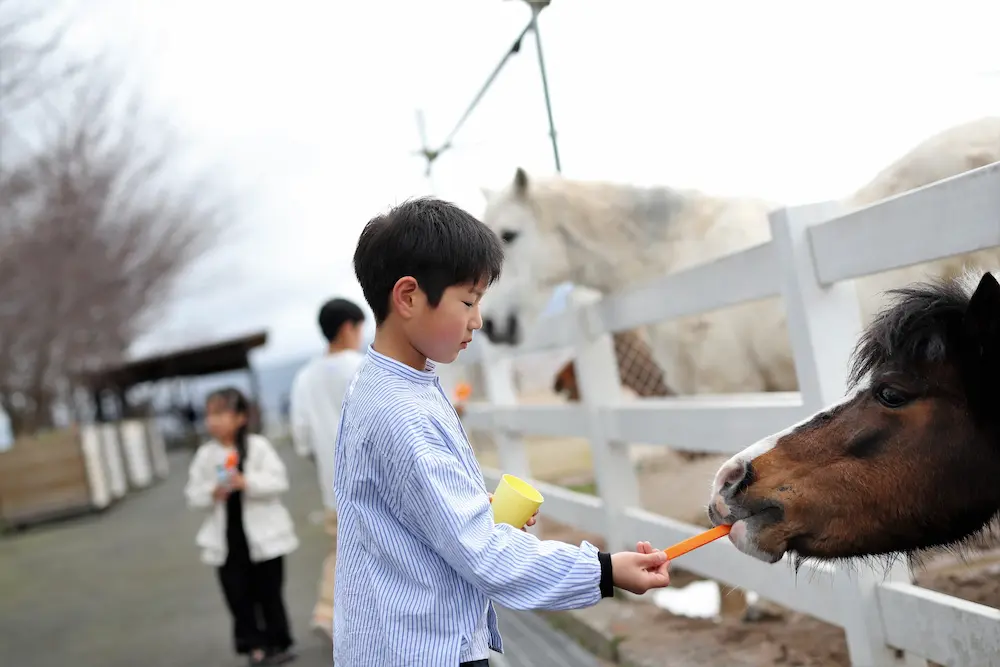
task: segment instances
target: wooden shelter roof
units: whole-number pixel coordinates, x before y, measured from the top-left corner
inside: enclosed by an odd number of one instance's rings
[[[267,331],[260,331],[255,333],[153,355],[82,373],[78,376],[84,385],[95,391],[105,389],[125,389],[138,384],[179,377],[195,377],[250,368],[249,353],[254,349],[267,343]]]

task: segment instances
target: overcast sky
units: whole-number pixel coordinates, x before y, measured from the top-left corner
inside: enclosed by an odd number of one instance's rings
[[[220,164],[239,186],[244,211],[239,230],[190,278],[166,321],[136,347],[138,352],[267,327],[272,339],[257,363],[316,351],[321,343],[314,318],[321,301],[336,294],[361,299],[349,262],[359,230],[372,215],[407,197],[428,192],[413,112],[424,108],[432,144],[441,141],[530,16],[521,0],[397,0],[354,2],[314,0],[89,0],[73,39],[82,46],[108,46],[138,72],[150,95],[205,159]],[[955,123],[1000,112],[1000,52],[996,38],[1000,4],[985,2],[768,1],[554,0],[540,20],[565,176],[698,188],[723,194],[752,194],[794,203],[844,196],[920,140]],[[553,172],[534,43],[527,39],[457,138],[457,148],[435,164],[435,192],[481,213],[480,185],[501,186],[519,165],[537,174]]]

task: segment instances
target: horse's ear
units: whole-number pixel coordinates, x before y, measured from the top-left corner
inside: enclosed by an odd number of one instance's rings
[[[985,272],[971,297],[963,321],[963,327],[968,343],[973,346],[973,355],[979,358],[979,362],[996,363],[1000,358],[1000,284],[991,273]]]
[[[529,178],[524,168],[518,167],[515,174],[514,183],[516,195],[523,196],[527,193],[529,183]]]
[[[485,186],[481,186],[481,191],[485,199],[488,201],[493,198],[494,192],[492,189]]]

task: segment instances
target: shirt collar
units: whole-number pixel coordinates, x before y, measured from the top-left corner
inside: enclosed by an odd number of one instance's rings
[[[397,360],[375,351],[373,347],[369,345],[367,351],[367,357],[377,366],[389,372],[418,382],[425,383],[434,382],[437,378],[435,371],[436,367],[436,363],[427,358],[424,371],[420,371]]]

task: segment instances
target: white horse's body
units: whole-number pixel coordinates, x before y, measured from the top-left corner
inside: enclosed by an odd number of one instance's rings
[[[501,323],[513,315],[528,329],[537,317],[550,289],[567,280],[608,294],[634,284],[703,263],[771,240],[767,214],[779,204],[750,198],[720,198],[696,191],[640,187],[554,178],[531,180],[520,169],[513,183],[498,192],[488,192],[484,221],[499,233],[517,233],[508,244],[504,275],[484,301],[484,316]],[[649,326],[650,344],[671,388],[679,394],[796,391],[797,385],[782,301],[775,298]],[[1000,160],[1000,118],[988,118],[951,128],[927,140],[878,174],[872,182],[844,201],[847,208],[856,208]],[[866,323],[883,299],[884,290],[930,275],[957,275],[965,265],[996,265],[1000,259],[1000,250],[989,250],[872,276],[856,281],[862,318]]]

